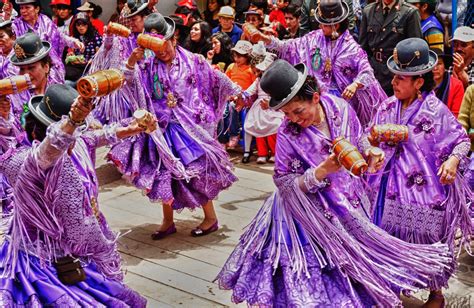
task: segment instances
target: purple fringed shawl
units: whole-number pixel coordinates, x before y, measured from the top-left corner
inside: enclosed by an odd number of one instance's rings
[[[473,196],[461,172],[467,165],[466,155],[470,148],[470,142],[466,132],[447,107],[432,92],[424,95],[423,100],[416,100],[401,115],[401,104],[395,97],[391,97],[383,102],[374,120],[374,124],[383,124],[390,123],[408,125],[409,131],[408,141],[402,143],[397,147],[382,143],[380,147],[386,152],[385,165],[378,174],[372,176],[368,179],[377,194],[384,170],[388,174],[381,226],[390,233],[406,241],[425,244],[440,241],[446,242],[453,249],[455,234],[459,227],[463,234],[463,242],[467,249],[471,230],[471,224],[468,209]],[[439,181],[438,171],[443,162],[448,159],[450,155],[456,155],[461,160],[454,185],[442,185]]]
[[[127,80],[133,80],[132,85],[126,85],[119,91],[115,91],[109,95],[96,99],[96,103],[97,107],[93,112],[95,118],[104,124],[118,122],[131,116],[134,110],[141,108],[147,109],[147,101],[145,91],[139,70],[132,72],[128,72]],[[123,63],[131,54],[133,49],[137,47],[136,41],[138,34],[133,32],[129,38],[125,38],[114,36],[105,36],[104,42],[95,55],[86,73],[90,74],[102,70],[114,68],[118,69],[122,69]],[[140,69],[147,70],[145,66],[139,65]],[[150,57],[149,52],[145,56]]]
[[[191,53],[180,47],[176,48],[176,56],[169,71],[167,65],[155,58],[148,58],[142,65],[147,69],[141,70],[141,76],[137,78],[134,72],[127,71],[127,75],[135,77],[127,79],[127,86],[136,89],[134,99],[139,100],[141,96],[146,96],[149,111],[156,115],[160,126],[158,130],[150,135],[156,145],[161,161],[174,178],[187,180],[200,175],[195,172],[185,169],[183,165],[170,150],[163,137],[161,130],[166,128],[169,122],[175,122],[182,126],[188,135],[197,142],[205,151],[208,164],[214,166],[215,170],[230,170],[232,166],[225,151],[216,139],[217,122],[222,118],[223,109],[228,98],[240,92],[240,88],[236,85],[221,72],[213,69],[202,56]],[[167,98],[169,93],[173,94],[177,104],[173,109],[167,106]],[[136,143],[143,143],[146,136],[142,134],[136,137]],[[155,97],[158,88],[162,93],[162,98]],[[142,153],[134,151],[132,155],[141,157]],[[113,153],[113,148],[110,156],[118,156]],[[139,187],[148,190],[152,187]],[[228,172],[222,172],[222,177]],[[157,175],[160,170],[156,170]]]
[[[52,66],[50,74],[55,83],[64,83],[65,73],[65,68],[62,59],[62,53],[66,45],[67,38],[63,37],[53,22],[45,15],[40,13],[37,21],[34,27],[32,27],[24,21],[22,17],[15,18],[12,23],[12,27],[17,37],[19,37],[30,31],[35,32],[41,39],[50,43],[51,47],[50,55],[52,62]],[[72,46],[72,42],[67,42],[67,46]]]
[[[13,275],[12,271],[18,259],[19,249],[38,257],[43,264],[50,264],[55,258],[70,254],[86,262],[92,261],[96,264],[100,272],[109,278],[120,281],[124,278],[121,269],[121,258],[117,251],[116,243],[118,235],[110,230],[103,215],[99,211],[97,202],[98,182],[95,173],[92,152],[99,143],[98,138],[91,135],[84,139],[62,133],[59,127],[63,123],[59,122],[48,127],[48,137],[42,142],[50,145],[41,149],[45,145],[36,143],[31,147],[22,147],[4,154],[0,160],[0,169],[8,178],[14,187],[15,205],[8,240],[10,244],[8,254],[3,265],[6,270],[5,275]],[[63,152],[53,161],[49,161],[50,147]],[[71,157],[64,153],[74,140],[75,144]],[[44,169],[41,162],[46,160],[51,167]]]
[[[298,275],[308,275],[307,261],[295,221],[303,228],[309,241],[310,248],[314,253],[321,267],[329,266],[336,267],[350,278],[361,283],[376,302],[385,307],[394,307],[401,304],[397,294],[391,288],[396,285],[409,291],[424,286],[429,274],[441,273],[450,261],[447,245],[413,245],[392,237],[369,222],[364,210],[369,204],[361,180],[351,177],[344,169],[329,176],[330,185],[312,194],[306,194],[300,189],[297,179],[307,169],[316,166],[329,156],[328,140],[314,126],[304,129],[285,120],[278,134],[275,169],[275,181],[278,191],[265,203],[264,207],[270,207],[276,197],[280,205],[281,213],[285,219],[292,246],[288,247],[280,234],[272,234],[265,246],[269,248],[271,258],[275,267],[283,249],[287,250],[293,271]],[[331,139],[342,135],[356,145],[362,130],[353,110],[341,99],[328,95],[322,95],[321,100],[331,132]],[[251,242],[249,239],[263,235],[269,228],[269,224],[278,223],[271,220],[268,211],[261,210],[255,220],[260,222],[251,225],[241,240]],[[253,253],[260,253],[264,245],[249,247]],[[348,121],[344,120],[344,114],[348,114]]]
[[[367,125],[375,113],[379,104],[387,97],[379,83],[374,76],[373,70],[368,61],[367,55],[355,41],[347,29],[335,42],[333,48],[331,45],[331,40],[323,35],[322,30],[316,30],[300,38],[281,41],[274,38],[268,48],[273,50],[277,53],[279,58],[286,60],[294,65],[302,62],[307,66],[310,76],[315,76],[323,91],[335,92],[342,93],[346,87],[355,81],[363,85],[363,87],[357,90],[354,96],[349,102],[355,110],[363,126]],[[331,73],[325,73],[325,61],[330,58],[331,66]]]

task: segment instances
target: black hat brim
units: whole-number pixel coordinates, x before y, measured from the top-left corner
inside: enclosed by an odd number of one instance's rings
[[[306,65],[302,63],[299,63],[294,66],[295,69],[298,70],[298,79],[296,83],[292,86],[291,91],[288,96],[281,100],[279,100],[272,98],[270,100],[269,105],[271,109],[277,110],[281,108],[294,98],[294,97],[299,91],[304,84],[306,80],[308,73],[308,71]]]
[[[10,61],[13,65],[18,66],[28,65],[37,62],[46,57],[49,53],[51,49],[51,45],[50,43],[46,41],[42,41],[43,46],[39,54],[36,55],[23,61],[18,59],[16,55],[14,54],[10,57]]]
[[[128,14],[123,17],[128,18],[129,18],[134,16],[146,9],[148,6],[148,0],[147,2],[141,5],[135,12]]]
[[[44,97],[44,95],[37,95],[31,97],[28,103],[29,112],[38,120],[43,124],[47,126],[51,125],[51,124],[56,122],[56,121],[50,118],[42,112],[39,106],[42,101]]]
[[[314,17],[318,23],[325,25],[332,25],[340,23],[349,17],[349,7],[347,3],[343,1],[341,1],[342,8],[343,12],[342,15],[329,20],[322,17],[317,13],[314,16]]]
[[[168,26],[168,31],[164,35],[164,39],[167,40],[174,36],[174,32],[175,32],[176,25],[173,19],[172,19],[168,17],[164,16],[165,21],[168,23],[169,27]]]
[[[432,71],[436,64],[437,64],[438,58],[437,54],[433,51],[429,49],[429,60],[427,64],[420,66],[414,67],[400,68],[396,63],[393,54],[387,61],[387,66],[390,71],[391,72],[396,75],[407,76],[417,76],[422,75],[430,71]]]

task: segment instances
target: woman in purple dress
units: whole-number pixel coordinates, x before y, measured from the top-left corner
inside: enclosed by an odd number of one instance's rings
[[[0,16],[0,80],[11,76],[18,75],[19,69],[10,62],[10,58],[13,53],[13,46],[16,38],[15,34],[12,29],[12,24],[11,20],[3,20]]]
[[[135,139],[116,145],[109,154],[109,158],[117,165],[122,173],[131,179],[133,184],[144,191],[151,201],[163,201],[163,220],[161,226],[152,236],[155,241],[176,232],[173,217],[173,210],[203,208],[205,218],[201,224],[191,232],[193,236],[205,235],[218,229],[218,224],[212,201],[223,190],[229,187],[236,179],[232,172],[232,165],[229,160],[228,155],[216,139],[217,122],[221,119],[224,106],[230,97],[240,93],[240,88],[218,70],[213,69],[201,55],[194,54],[177,45],[174,35],[174,20],[154,12],[145,19],[145,31],[164,40],[164,50],[156,53],[155,57],[146,59],[143,64],[146,69],[140,70],[140,78],[132,78],[140,66],[136,64],[143,58],[144,49],[140,47],[134,50],[126,63],[127,85],[137,101],[145,91],[149,111],[156,116],[160,127],[159,131],[150,135],[141,135]]]
[[[51,19],[40,12],[40,5],[38,0],[15,0],[16,3],[19,7],[20,16],[13,20],[13,29],[17,38],[31,31],[35,33],[43,40],[51,43],[52,48],[51,52],[52,64],[55,68],[51,73],[55,83],[64,83],[65,70],[62,58],[62,54],[65,47],[74,47],[83,49],[84,45],[78,40],[60,32],[57,27]]]
[[[382,307],[400,307],[399,289],[411,290],[423,285],[429,274],[442,272],[447,259],[448,249],[446,245],[414,245],[390,236],[370,222],[367,213],[370,204],[361,181],[342,169],[335,154],[331,154],[332,141],[338,137],[343,137],[354,145],[358,144],[363,131],[354,111],[344,100],[320,90],[315,79],[307,76],[307,67],[302,63],[294,67],[284,60],[277,60],[261,77],[261,88],[271,96],[270,104],[271,108],[284,111],[286,118],[278,131],[274,181],[278,189],[266,202],[241,238],[239,243],[217,278],[221,288],[233,290],[233,302],[247,301],[248,305],[286,307],[371,307],[375,305]]]
[[[355,110],[363,126],[367,125],[377,109],[378,104],[382,102],[387,96],[374,76],[373,70],[370,65],[366,54],[353,38],[348,29],[348,6],[345,2],[320,0],[315,17],[321,25],[319,30],[314,31],[300,38],[282,41],[277,38],[260,34],[255,36],[264,40],[269,50],[274,50],[278,57],[294,64],[302,62],[308,67],[309,75],[316,77],[322,89],[347,100]]]
[[[437,55],[428,49],[428,45],[423,39],[411,38],[398,43],[391,58],[387,62],[388,69],[395,74],[392,83],[395,94],[382,103],[373,122],[376,128],[386,124],[395,124],[408,130],[408,138],[401,142],[392,140],[377,140],[376,135],[370,138],[372,143],[379,143],[386,155],[384,167],[380,173],[370,178],[370,182],[376,189],[376,204],[373,214],[374,222],[389,233],[407,242],[421,244],[429,244],[441,241],[447,243],[453,254],[454,248],[454,240],[456,232],[460,228],[464,235],[462,243],[468,244],[468,239],[471,232],[468,205],[472,197],[467,183],[459,169],[465,161],[470,148],[470,141],[465,131],[444,103],[439,100],[433,91],[435,84],[432,71],[437,61]],[[447,271],[442,275],[434,276],[428,284],[431,291],[429,305],[441,306],[444,301],[440,288],[445,287],[453,271]],[[454,254],[451,261],[453,270],[456,263]]]
[[[117,234],[110,229],[98,205],[98,183],[95,171],[95,148],[115,142],[119,139],[134,135],[143,131],[135,122],[126,127],[112,126],[99,130],[85,130],[83,124],[92,107],[90,102],[78,97],[77,91],[65,85],[51,85],[44,95],[31,97],[25,129],[32,146],[15,145],[14,119],[8,111],[9,101],[0,100],[2,140],[10,140],[11,145],[1,149],[0,168],[13,186],[14,210],[6,230],[7,236],[0,248],[0,295],[4,306],[40,306],[75,307],[80,306],[145,307],[146,299],[124,285],[120,256],[117,249]]]
[[[128,23],[131,33],[127,38],[113,35],[107,27],[104,37],[103,43],[92,61],[88,70],[90,72],[95,72],[101,70],[114,68],[121,69],[123,65],[123,61],[128,58],[137,46],[137,38],[144,30],[144,23],[145,19],[151,12],[148,8],[148,0],[128,0],[126,8],[123,11],[123,17]],[[137,99],[136,94],[129,91],[130,87],[125,87],[120,91],[116,91],[104,98],[100,98],[101,102],[93,113],[95,118],[102,123],[114,123],[130,117],[136,108],[146,108],[145,96],[142,96]],[[137,79],[141,77],[138,70],[133,79]],[[139,64],[141,69],[146,69],[141,60]],[[151,57],[152,53],[148,51],[146,57]]]

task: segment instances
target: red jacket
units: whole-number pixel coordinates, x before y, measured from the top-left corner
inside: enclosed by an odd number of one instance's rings
[[[464,88],[462,82],[456,78],[452,76],[450,76],[450,87],[448,95],[447,106],[452,112],[455,116],[457,119],[461,105],[464,95]]]

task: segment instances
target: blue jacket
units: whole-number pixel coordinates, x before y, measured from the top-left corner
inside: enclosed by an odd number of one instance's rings
[[[243,32],[241,28],[234,24],[234,25],[231,31],[229,32],[225,32],[231,39],[234,46],[241,38]],[[213,34],[222,30],[220,25],[216,27],[212,30],[212,32]]]

